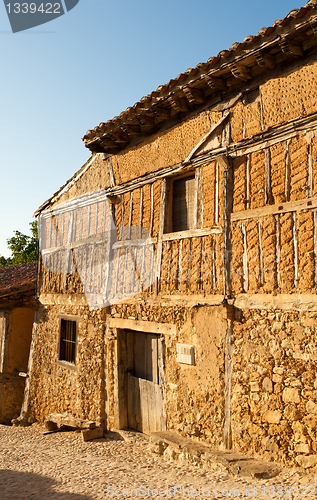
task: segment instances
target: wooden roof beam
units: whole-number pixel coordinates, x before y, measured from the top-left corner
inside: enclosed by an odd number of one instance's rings
[[[303,56],[303,50],[301,45],[292,41],[287,40],[286,38],[282,38],[279,43],[279,45],[285,55],[295,57],[299,57]]]
[[[153,112],[156,118],[161,121],[162,120],[167,120],[171,118],[171,114],[169,110],[164,108],[161,108],[157,106],[155,108],[154,106]]]
[[[315,36],[317,37],[317,16],[313,17],[310,21],[310,25]]]
[[[154,118],[148,115],[149,114],[145,115],[144,113],[140,115],[139,114],[138,118],[141,125],[142,126],[146,128],[152,128],[155,126],[155,122]]]
[[[263,52],[259,52],[254,55],[254,56],[257,63],[260,67],[264,67],[270,69],[274,69],[276,66],[276,61],[275,57],[270,55]]]
[[[128,136],[132,135],[138,135],[142,132],[141,131],[140,125],[127,124],[123,124],[121,128]]]
[[[225,81],[223,79],[214,77],[209,75],[207,75],[203,77],[208,86],[213,90],[220,90],[224,91],[227,90],[227,85]]]
[[[189,111],[190,107],[189,107],[187,99],[177,98],[175,97],[171,99],[171,103],[174,111],[177,112],[185,112]]]
[[[110,138],[112,139],[117,143],[121,144],[125,144],[129,143],[129,137],[126,133],[119,130],[115,130],[110,133]]]
[[[100,141],[100,143],[104,148],[109,149],[116,149],[120,146],[108,136],[103,138]]]
[[[195,88],[185,87],[182,89],[190,103],[199,104],[203,104],[205,101],[205,95],[203,91]]]
[[[231,72],[235,78],[246,81],[252,78],[252,73],[251,69],[238,62],[234,62],[230,67]]]

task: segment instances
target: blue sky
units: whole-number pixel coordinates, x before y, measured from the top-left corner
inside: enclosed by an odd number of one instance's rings
[[[0,1],[1,78],[0,83],[0,139],[1,145],[0,168],[1,175],[0,192],[0,255],[9,256],[5,241],[17,230],[29,234],[29,223],[35,210],[75,173],[90,156],[81,139],[86,131],[112,118],[150,92],[187,69],[230,47],[233,42],[242,40],[248,35],[254,35],[264,26],[271,26],[276,18],[284,17],[290,10],[305,5],[292,0],[257,2],[253,0],[228,0],[221,2],[213,0],[163,0],[159,2],[140,0],[80,0],[78,5],[64,16],[36,28],[19,33],[12,34],[4,3]]]

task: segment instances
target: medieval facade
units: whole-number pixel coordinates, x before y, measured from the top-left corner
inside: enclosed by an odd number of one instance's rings
[[[119,115],[85,134],[84,141],[92,154],[87,163],[54,196],[39,208],[41,259],[39,275],[38,307],[24,407],[27,418],[43,421],[47,414],[68,412],[74,416],[95,421],[106,429],[131,427],[146,433],[169,428],[212,444],[300,465],[311,454],[317,459],[317,377],[317,214],[317,6],[311,0],[305,7],[291,11],[284,19],[198,65],[162,86]]]

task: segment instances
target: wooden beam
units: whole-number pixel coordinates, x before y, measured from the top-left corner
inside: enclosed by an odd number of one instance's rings
[[[230,214],[232,213],[233,205],[233,171],[230,159],[224,155],[218,158],[218,160],[223,169],[222,176],[223,200],[223,242],[222,249],[223,253],[222,257],[223,263],[223,293],[226,298],[230,297],[231,291],[231,223]]]
[[[132,330],[141,331],[149,333],[168,335],[173,335],[174,337],[177,333],[177,327],[175,324],[161,323],[135,320],[131,319],[113,318],[109,318],[109,328],[115,328]]]
[[[317,37],[317,16],[315,16],[310,19],[310,25],[315,36]]]
[[[219,223],[219,177],[219,165],[217,161],[215,164],[215,197],[214,204],[215,202],[214,209],[214,219],[215,225],[218,225]]]
[[[169,110],[167,109],[156,106],[155,108],[154,106],[153,112],[155,116],[158,120],[167,120],[171,118],[171,114]]]
[[[190,284],[191,274],[192,268],[191,270],[192,264],[192,239],[189,239],[188,260],[188,269],[187,286],[187,290],[190,291]]]
[[[205,75],[203,78],[208,85],[212,90],[219,90],[226,91],[227,89],[228,88],[226,83],[225,80],[208,75]]]
[[[185,112],[189,111],[190,107],[189,109],[188,101],[185,99],[180,98],[172,97],[171,102],[173,109],[177,112]]]
[[[260,67],[264,67],[268,69],[274,69],[276,66],[276,60],[274,56],[270,55],[260,51],[261,52],[256,53],[255,55],[255,59],[257,63]]]
[[[317,294],[280,294],[276,295],[270,294],[260,294],[239,294],[230,302],[236,307],[240,309],[246,309],[273,310],[275,309],[287,311],[302,311],[317,312]]]
[[[297,287],[298,285],[299,276],[298,271],[298,236],[297,225],[296,212],[293,212],[293,234],[294,254],[294,286]]]
[[[116,185],[116,182],[113,171],[112,160],[111,156],[109,156],[106,161],[107,161],[108,169],[109,172],[110,186],[113,187]]]
[[[303,51],[302,46],[291,41],[286,38],[282,38],[279,43],[279,45],[283,53],[288,56],[297,57],[302,57],[303,55]]]
[[[271,180],[271,166],[270,149],[266,147],[265,152],[265,203],[267,204],[271,204],[272,202]]]
[[[224,122],[229,115],[229,111],[225,111],[223,115],[220,120],[214,124],[213,124],[211,128],[198,143],[183,162],[183,166],[184,165],[188,164],[191,160],[193,156],[199,149],[209,138],[213,132],[215,132],[218,127]]]
[[[216,226],[218,227],[214,227],[207,229],[196,229],[164,234],[162,236],[162,241],[168,241],[186,239],[193,238],[197,238],[207,236],[213,234],[222,234],[223,231],[221,226]]]
[[[102,138],[101,137],[100,142],[102,145],[103,146],[108,149],[113,149],[118,148],[119,145],[112,139],[108,136],[106,136]]]
[[[146,116],[145,113],[138,115],[138,118],[142,126],[143,126],[146,128],[153,128],[155,125],[155,119],[147,114],[147,115]]]
[[[287,140],[285,143],[285,196],[286,202],[289,202],[290,198],[290,157],[289,146],[291,141]]]
[[[259,250],[259,268],[260,266],[259,273],[260,283],[263,287],[264,281],[264,269],[263,256],[262,237],[262,232],[261,221],[259,221],[258,224],[258,230]]]
[[[177,288],[180,292],[181,285],[182,269],[182,260],[183,240],[181,239],[179,240],[178,249],[178,284]]]
[[[307,171],[307,187],[306,191],[307,195],[308,198],[312,196],[313,196],[313,187],[314,189],[313,182],[313,150],[312,152],[313,148],[312,136],[307,137],[308,141],[309,140],[308,146]]]
[[[249,68],[240,63],[236,62],[230,66],[230,68],[231,72],[235,78],[240,79],[244,81],[246,81],[252,78],[252,70]]]
[[[316,287],[317,285],[317,212],[314,212],[313,215],[314,224],[313,228],[314,240],[314,283]]]
[[[156,270],[155,283],[155,294],[157,295],[159,292],[159,285],[161,272],[162,254],[162,239],[164,230],[165,218],[166,191],[167,189],[166,183],[166,179],[162,179],[161,186],[160,214],[159,231],[158,235],[157,254]]]
[[[185,87],[184,86],[183,91],[189,101],[190,102],[196,104],[203,104],[205,101],[205,95],[203,91],[195,88]]]
[[[114,140],[117,145],[128,144],[130,139],[128,134],[122,131],[118,130],[117,131],[113,131],[110,133],[110,137]]]
[[[280,270],[281,252],[280,231],[280,215],[276,213],[275,217],[276,237],[276,259],[277,279],[277,283],[279,287],[281,283],[280,274]]]
[[[250,186],[250,173],[251,159],[251,155],[247,155],[246,166],[246,192],[245,207],[247,211],[250,207],[250,199],[251,195]]]
[[[192,159],[190,164],[185,164],[181,163],[145,175],[141,178],[135,179],[106,190],[105,197],[114,194],[118,195],[123,193],[169,176],[176,175],[191,170],[195,167],[207,164],[223,155],[228,155],[233,158],[243,156],[264,148],[263,146],[268,147],[284,140],[306,133],[310,130],[317,128],[317,114],[299,120],[282,126],[272,131],[262,133],[251,139],[246,139],[237,143],[232,143],[228,146],[215,149]]]
[[[244,291],[247,292],[248,290],[249,285],[248,266],[248,256],[247,237],[246,228],[244,223],[242,223],[241,226],[242,237],[243,243],[243,283]]]
[[[298,201],[286,202],[282,204],[278,204],[266,206],[254,209],[241,211],[237,212],[231,214],[231,221],[236,221],[240,220],[258,218],[276,214],[280,213],[295,212],[303,210],[313,209],[317,209],[317,197],[312,197],[314,198],[300,200]]]
[[[132,124],[125,124],[121,126],[123,127],[122,128],[125,133],[132,136],[134,135],[138,135],[142,132],[141,131],[140,125]]]

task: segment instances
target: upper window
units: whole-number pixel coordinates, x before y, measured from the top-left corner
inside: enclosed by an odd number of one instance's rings
[[[194,229],[195,225],[195,214],[194,210],[195,202],[195,175],[194,175],[174,180],[172,186],[172,201],[171,206],[172,210],[171,217],[171,225],[170,232],[175,232]]]
[[[60,341],[59,356],[59,360],[64,361],[75,364],[76,358],[76,352],[77,330],[77,322],[75,321],[62,318],[60,325]]]

